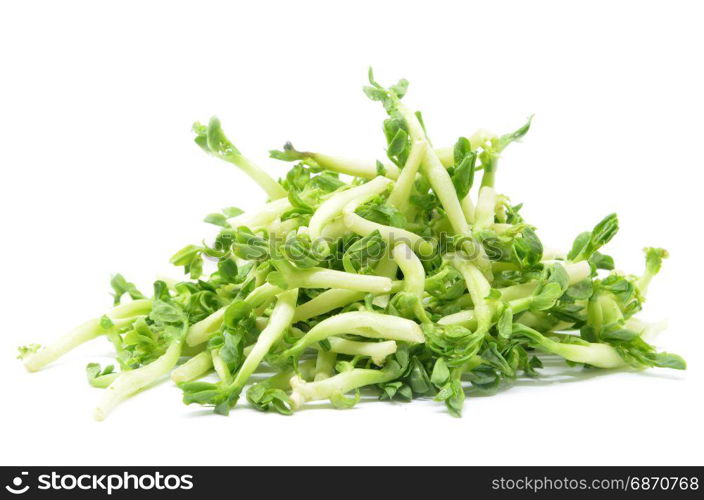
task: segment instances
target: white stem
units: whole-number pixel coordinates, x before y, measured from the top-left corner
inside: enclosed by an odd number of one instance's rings
[[[469,224],[474,224],[475,220],[475,214],[476,210],[470,194],[468,193],[465,197],[461,202],[462,209],[466,219]]]
[[[469,234],[469,226],[467,222],[449,174],[436,153],[429,144],[424,131],[415,114],[399,102],[396,107],[406,121],[411,138],[415,141],[424,141],[426,145],[421,168],[446,213],[455,233],[460,234]]]
[[[344,394],[354,389],[364,386],[374,384],[383,383],[389,380],[394,374],[389,374],[382,370],[364,369],[356,368],[351,370],[320,381],[307,383],[295,375],[290,381],[293,391],[290,397],[294,409],[300,408],[306,401],[311,401],[328,399],[335,394]]]
[[[353,334],[369,338],[395,340],[413,343],[425,343],[425,337],[419,325],[412,321],[404,318],[378,313],[360,311],[339,314],[328,318],[320,322],[308,332],[290,348],[281,355],[287,357],[299,355],[308,347],[330,337],[343,334]]]
[[[225,312],[228,306],[224,306],[202,320],[190,326],[186,336],[186,343],[190,346],[195,346],[208,340],[220,327],[223,321]],[[281,292],[281,289],[268,283],[264,283],[252,291],[243,301],[255,308],[260,306],[268,302]]]
[[[199,378],[213,368],[212,357],[208,351],[203,351],[190,358],[187,362],[173,370],[171,374],[171,378],[174,383],[178,384],[191,381]]]
[[[125,399],[154,383],[173,369],[179,360],[182,346],[181,341],[173,341],[164,354],[154,361],[138,369],[122,372],[114,382],[104,390],[102,402],[95,408],[94,418],[101,422],[110,412],[116,406]]]
[[[334,368],[337,357],[336,352],[328,352],[320,350],[316,358],[315,373],[314,380],[317,381],[323,380],[332,376],[334,372]]]
[[[39,349],[36,353],[31,354],[24,359],[24,364],[27,370],[31,372],[37,371],[52,362],[84,343],[105,334],[113,330],[101,328],[101,320],[97,318],[83,323],[68,333],[60,337],[52,343]],[[114,322],[116,328],[129,323],[141,315],[148,314],[151,309],[151,300],[145,299],[139,299],[117,306],[105,315]]]
[[[493,309],[486,299],[491,291],[491,286],[483,274],[477,267],[470,263],[455,257],[452,262],[455,267],[460,271],[464,278],[474,306],[473,316],[477,321],[478,328],[485,332],[490,327],[493,314]]]
[[[282,198],[265,204],[258,212],[251,214],[242,214],[228,220],[232,227],[246,226],[250,228],[254,228],[266,226],[271,223],[292,207],[292,206],[287,198]]]
[[[405,243],[400,243],[393,248],[393,258],[400,268],[403,274],[404,280],[404,287],[406,291],[416,296],[422,301],[425,284],[425,271],[421,262],[412,250]]]
[[[537,280],[536,281],[506,287],[498,290],[501,294],[501,300],[506,301],[511,301],[521,299],[530,296],[534,291],[538,284]],[[585,279],[590,276],[591,270],[589,264],[584,261],[575,263],[565,264],[564,267],[569,277],[569,284],[573,285]],[[437,323],[443,325],[469,323],[474,321],[475,315],[473,310],[465,310],[443,317]]]
[[[414,141],[407,160],[398,178],[388,199],[388,203],[397,208],[400,212],[405,212],[408,207],[410,195],[427,145],[424,141]]]
[[[318,165],[324,168],[352,176],[372,179],[378,176],[376,163],[372,162],[348,158],[327,155],[319,153],[315,153],[311,155]],[[399,174],[399,170],[394,164],[383,164],[386,171],[385,176],[392,179],[398,178]]]
[[[274,344],[282,338],[285,331],[290,325],[294,314],[298,293],[298,289],[293,289],[282,293],[278,296],[277,303],[273,310],[267,327],[260,333],[254,346],[247,356],[242,366],[236,375],[232,385],[240,389],[243,387],[251,375],[256,369]]]
[[[234,155],[231,160],[234,164],[244,171],[248,175],[265,191],[271,200],[276,200],[282,198],[287,198],[287,191],[267,173],[244,156],[240,155]]]
[[[219,355],[219,349],[214,349],[210,351],[212,363],[215,372],[222,382],[226,383],[230,383],[232,379],[232,376],[226,364]]]
[[[392,287],[392,280],[385,277],[350,273],[322,268],[310,270],[302,270],[292,271],[290,274],[291,283],[288,284],[293,287],[310,288],[341,288],[372,293],[387,293],[391,291]]]
[[[494,222],[496,206],[496,192],[491,186],[485,186],[480,189],[477,205],[474,216],[475,220],[474,227],[478,229],[484,229],[490,227]]]
[[[328,199],[320,205],[311,218],[309,225],[309,233],[312,240],[318,239],[321,236],[324,225],[340,215],[344,207],[351,201],[359,197],[373,196],[382,193],[392,181],[387,178],[381,177],[376,178],[365,184],[334,194]]]
[[[378,342],[369,342],[355,341],[331,336],[328,340],[330,344],[330,348],[331,352],[355,356],[366,356],[370,357],[375,365],[382,366],[386,358],[397,351],[397,343],[393,340]]]
[[[366,219],[355,213],[356,208],[366,200],[362,197],[352,201],[344,207],[343,211],[345,224],[349,230],[362,236],[366,236],[376,231],[378,231],[383,240],[388,244],[394,246],[399,243],[405,243],[422,255],[428,257],[432,256],[434,249],[433,244],[425,240],[420,236],[414,233],[398,228],[377,223]]]
[[[363,299],[366,293],[353,290],[341,289],[330,289],[320,294],[309,301],[297,307],[294,315],[293,322],[305,321],[312,318]]]

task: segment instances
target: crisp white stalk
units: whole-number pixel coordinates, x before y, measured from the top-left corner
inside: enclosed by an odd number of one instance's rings
[[[387,382],[399,374],[393,373],[388,373],[382,370],[364,369],[356,368],[349,371],[341,373],[329,378],[319,381],[309,383],[304,381],[299,376],[294,376],[290,381],[293,391],[290,397],[291,402],[294,409],[298,409],[306,402],[311,401],[328,399],[336,395],[342,395],[350,391],[363,386]]]
[[[485,300],[491,291],[491,285],[480,270],[468,261],[455,257],[451,262],[460,272],[464,278],[474,306],[473,315],[477,322],[478,328],[485,332],[489,329],[493,315],[493,307]]]
[[[186,343],[190,346],[195,346],[208,340],[220,327],[223,321],[225,312],[228,306],[224,306],[202,320],[190,326],[186,336]],[[256,308],[268,302],[281,292],[281,289],[268,283],[265,283],[254,289],[243,301]]]
[[[476,209],[474,215],[474,228],[479,229],[484,229],[490,227],[494,222],[496,206],[496,192],[491,186],[483,186],[480,190]]]
[[[282,198],[286,198],[288,194],[284,188],[267,173],[244,156],[240,154],[233,154],[226,159],[237,166],[253,179],[267,194],[271,200],[276,200]]]
[[[328,318],[320,322],[308,332],[291,347],[282,353],[283,358],[298,356],[308,347],[313,345],[332,336],[346,334],[353,334],[370,338],[394,340],[416,343],[421,343],[425,341],[424,335],[419,325],[412,321],[404,318],[378,313],[360,311],[339,314]]]
[[[664,320],[652,323],[645,322],[634,317],[631,317],[626,321],[624,326],[628,329],[638,333],[640,337],[647,341],[651,341],[668,328],[668,320]]]
[[[336,352],[332,351],[328,352],[320,350],[317,355],[316,360],[314,380],[319,381],[333,376],[337,356]]]
[[[378,275],[388,277],[393,279],[397,276],[398,266],[388,251],[386,251],[375,267],[375,273]],[[385,294],[381,295],[376,295],[371,302],[378,307],[385,309],[388,305],[390,298],[390,294]]]
[[[320,166],[329,170],[344,174],[368,179],[372,179],[378,175],[377,167],[375,161],[371,161],[328,155],[320,153],[308,153],[311,158]],[[449,167],[454,165],[454,149],[451,145],[450,147],[435,148],[435,153],[444,167]],[[487,137],[495,137],[495,134],[491,134],[481,129],[469,138],[472,149],[474,150],[488,140]],[[385,177],[395,180],[401,177],[403,170],[400,171],[396,165],[389,163],[384,163],[384,167],[386,171]]]
[[[539,347],[546,351],[560,356],[572,362],[588,364],[600,368],[617,368],[627,366],[627,364],[613,347],[607,344],[599,343],[591,343],[585,342],[584,345],[579,344],[559,343],[545,337],[540,342]]]
[[[474,312],[473,310],[465,310],[442,317],[436,322],[440,325],[449,325],[456,324],[469,325],[476,324]]]
[[[563,251],[558,249],[552,248],[545,248],[543,251],[542,261],[564,260],[567,258],[567,254]]]
[[[321,154],[322,153],[312,153],[311,156],[319,166],[331,170],[341,173],[357,177],[372,179],[378,176],[376,162],[372,162],[361,160]],[[385,172],[385,176],[391,179],[395,179],[399,177],[399,168],[392,164],[384,164]]]
[[[125,399],[154,383],[167,374],[175,367],[181,354],[182,342],[178,340],[172,342],[165,353],[153,362],[139,368],[121,373],[116,380],[105,389],[102,400],[94,412],[94,418],[99,421],[103,420],[113,408]]]
[[[214,349],[210,351],[212,363],[212,365],[216,373],[222,382],[226,383],[230,383],[232,379],[232,376],[226,364],[219,355],[219,349]]]
[[[301,220],[297,218],[293,218],[284,221],[276,220],[267,226],[267,230],[270,236],[275,236],[284,237],[291,232],[300,228]]]
[[[408,109],[403,103],[399,102],[395,105],[405,120],[409,130],[409,134],[414,141],[421,141],[427,144],[421,166],[423,172],[446,213],[453,229],[458,234],[469,234],[469,226],[466,219],[452,181],[446,168],[430,145],[424,131],[415,114]]]
[[[345,235],[348,231],[346,226],[344,222],[344,216],[339,216],[325,225],[322,230],[321,237],[327,241],[334,240]]]
[[[404,277],[404,287],[406,291],[418,297],[419,301],[423,299],[425,283],[425,271],[421,262],[412,250],[405,243],[400,243],[393,248],[393,256],[394,260],[400,268]]]
[[[286,329],[291,325],[298,295],[298,289],[292,289],[278,295],[277,302],[273,310],[267,327],[260,333],[254,346],[247,356],[242,366],[235,376],[231,386],[241,390],[251,375],[256,369],[274,344],[282,338]]]
[[[102,329],[100,318],[95,318],[80,325],[50,344],[42,347],[36,352],[27,356],[23,361],[27,370],[31,372],[37,371],[82,344],[114,330],[114,328],[108,329]],[[151,300],[145,299],[140,299],[116,306],[105,315],[119,328],[150,312],[151,308]]]
[[[427,145],[424,141],[414,141],[407,160],[397,180],[387,201],[391,205],[395,207],[401,212],[405,212],[408,207],[410,195]]]
[[[320,294],[309,301],[297,307],[294,316],[293,322],[305,321],[309,319],[329,312],[333,310],[363,299],[366,293],[353,290],[341,289],[330,289]]]
[[[268,325],[269,319],[268,317],[263,316],[259,316],[255,318],[255,327],[260,331],[262,331]]]
[[[434,250],[433,244],[425,240],[420,236],[414,233],[398,228],[384,225],[365,219],[354,212],[355,205],[349,205],[345,209],[344,221],[348,229],[353,232],[362,236],[367,236],[375,231],[379,231],[381,238],[388,244],[396,244],[400,242],[405,242],[421,254],[425,256],[431,256]]]
[[[222,324],[227,306],[226,306],[219,309],[205,318],[190,326],[186,336],[186,343],[190,346],[194,346],[199,344],[208,340],[209,337],[219,329]]]
[[[397,351],[397,343],[392,340],[377,342],[363,342],[334,337],[330,337],[328,341],[330,344],[330,351],[336,353],[357,356],[366,356],[371,358],[373,363],[378,366],[382,366],[386,358]]]
[[[252,214],[246,213],[227,220],[232,227],[246,226],[252,229],[267,226],[273,222],[285,212],[293,207],[287,198],[283,198],[268,202],[263,208]]]
[[[495,134],[484,129],[479,129],[469,137],[470,146],[471,150],[475,151],[490,140],[497,137]],[[436,148],[435,153],[446,168],[454,165],[454,147],[444,147],[442,148]]]
[[[379,276],[365,275],[321,268],[314,268],[303,270],[294,269],[291,267],[284,273],[286,282],[290,287],[303,288],[341,288],[378,294],[391,292],[392,287],[392,281],[388,278]],[[286,264],[279,264],[283,266]]]
[[[475,214],[476,210],[470,194],[468,193],[461,202],[462,210],[469,225],[470,224],[474,224],[476,215]]]
[[[391,180],[383,177],[376,177],[368,183],[343,191],[334,194],[319,206],[311,218],[309,225],[309,232],[311,240],[315,240],[321,236],[323,227],[329,222],[340,215],[344,207],[351,201],[359,197],[374,196],[380,194],[385,191]]]
[[[502,301],[515,301],[530,297],[538,285],[537,281],[530,282],[511,286],[499,289]],[[585,279],[590,276],[591,270],[589,264],[584,261],[562,265],[569,276],[569,284],[573,285]],[[437,323],[443,325],[456,324],[471,324],[475,319],[475,315],[473,310],[465,310],[443,317]]]
[[[182,365],[174,369],[171,373],[171,378],[174,383],[178,384],[195,380],[204,375],[213,368],[213,362],[211,354],[207,351],[202,351],[191,358]]]
[[[375,231],[379,231],[380,235],[388,245],[395,245],[400,242],[409,244],[415,251],[419,251],[423,256],[430,256],[434,250],[432,243],[426,241],[420,236],[414,233],[398,228],[381,224],[367,220],[355,213],[355,210],[361,205],[368,201],[372,196],[367,195],[358,197],[347,204],[343,210],[345,224],[348,229],[362,236],[366,236]]]

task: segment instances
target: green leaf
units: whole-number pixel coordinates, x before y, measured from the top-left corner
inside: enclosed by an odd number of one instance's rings
[[[473,184],[475,168],[475,163],[477,157],[475,153],[470,151],[455,167],[451,178],[456,191],[457,195],[460,200],[464,199],[467,195]]]
[[[104,330],[108,330],[114,326],[113,322],[107,315],[103,315],[100,319],[100,327]]]
[[[220,213],[211,213],[204,218],[204,222],[208,223],[222,227],[229,228],[230,226],[228,222],[226,216]]]
[[[651,356],[651,361],[654,366],[673,369],[682,370],[686,370],[686,364],[685,360],[681,357],[675,354],[667,353],[663,352],[661,353],[657,353]]]
[[[146,298],[136,287],[133,283],[129,282],[120,274],[115,274],[109,283],[114,291],[113,298],[114,296],[114,305],[120,304],[121,299],[124,294],[127,294],[134,300]]]
[[[498,152],[503,151],[507,146],[513,142],[522,138],[529,130],[532,122],[533,116],[531,115],[528,119],[526,123],[518,129],[513,132],[504,135],[499,138],[498,143]]]
[[[222,209],[222,213],[228,218],[232,218],[240,215],[244,213],[244,211],[237,207],[231,206],[232,207],[227,207]]]
[[[504,307],[497,324],[497,329],[499,336],[507,339],[511,337],[512,332],[513,318],[513,314],[512,310],[510,306]]]
[[[375,266],[385,254],[386,250],[386,244],[383,239],[378,230],[375,231],[353,243],[344,254],[342,260],[343,267],[346,272],[362,274],[372,272]]]
[[[269,150],[270,157],[276,159],[289,162],[294,161],[302,160],[308,158],[310,155],[310,153],[302,152],[297,151],[291,142],[286,142],[282,150]]]
[[[34,343],[23,346],[18,347],[18,354],[17,359],[23,359],[35,353],[40,349],[41,345]]]
[[[580,234],[574,242],[572,249],[568,255],[568,259],[575,262],[582,260],[589,260],[592,255],[614,237],[619,228],[617,214],[610,214],[600,221],[591,232]]]
[[[449,379],[450,373],[449,369],[446,364],[444,358],[438,358],[434,365],[433,370],[431,376],[431,382],[435,385],[439,387],[445,385]]]
[[[658,274],[660,270],[662,265],[663,259],[667,258],[669,255],[666,249],[649,247],[644,249],[644,251],[646,254],[646,270],[649,274],[653,275]]]
[[[468,155],[472,155],[473,153],[470,141],[464,137],[460,137],[456,142],[453,148],[453,157],[454,161],[453,165],[457,166],[461,164],[465,159]]]

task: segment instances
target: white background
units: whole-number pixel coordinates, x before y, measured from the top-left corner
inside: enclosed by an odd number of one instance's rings
[[[702,465],[702,239],[701,235],[703,100],[701,12],[697,2],[359,2],[349,2],[151,2],[4,2],[0,8],[0,140],[2,251],[0,363],[0,464],[697,464]],[[257,207],[265,198],[239,171],[203,154],[192,142],[190,123],[217,113],[239,148],[277,174],[287,168],[268,159],[266,151],[291,140],[302,148],[383,159],[382,108],[361,93],[369,64],[385,84],[405,76],[412,84],[406,102],[422,110],[434,144],[444,145],[483,126],[504,133],[537,113],[530,135],[503,155],[497,188],[525,204],[525,213],[547,245],[564,247],[608,212],[619,212],[622,230],[608,248],[624,271],[641,272],[643,246],[667,246],[672,255],[654,284],[644,317],[671,320],[657,344],[687,357],[687,373],[656,370],[589,377],[576,372],[525,382],[492,397],[468,398],[463,419],[452,419],[437,402],[365,403],[351,410],[311,409],[289,418],[254,412],[242,404],[227,419],[181,403],[179,391],[168,382],[123,404],[102,424],[90,419],[99,392],[86,384],[83,366],[109,352],[107,341],[97,339],[39,374],[28,375],[14,358],[16,345],[50,340],[84,319],[101,314],[110,304],[108,279],[119,271],[146,289],[159,271],[178,276],[167,260],[174,251],[211,233],[201,217],[225,206]]]

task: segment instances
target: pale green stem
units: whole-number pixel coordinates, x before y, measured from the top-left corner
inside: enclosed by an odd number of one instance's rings
[[[323,350],[321,350],[317,353],[314,380],[319,381],[333,376],[337,355],[334,351],[327,352]]]
[[[278,264],[283,270],[284,278],[288,286],[292,288],[341,288],[372,293],[387,293],[391,291],[393,283],[389,278],[378,276],[366,275],[351,273],[323,268],[314,268],[302,270],[296,269],[284,262]]]
[[[331,337],[327,340],[330,344],[330,351],[336,353],[354,356],[363,356],[370,357],[375,365],[382,366],[386,358],[397,351],[397,343],[393,340],[377,342],[364,342],[334,337]]]
[[[328,399],[337,394],[341,395],[363,386],[387,382],[398,376],[399,374],[382,370],[365,369],[355,368],[320,381],[308,383],[296,376],[291,379],[291,385],[293,391],[290,397],[294,409],[300,408],[306,401],[311,401]]]
[[[333,310],[363,299],[366,293],[352,290],[342,289],[330,289],[318,295],[309,301],[297,307],[294,316],[293,322],[307,321],[309,319],[329,312]]]
[[[219,349],[214,349],[210,351],[212,363],[212,365],[216,373],[222,382],[226,384],[230,383],[232,380],[232,375],[229,369],[226,364],[219,355]]]
[[[475,229],[484,229],[490,227],[494,222],[496,206],[496,193],[493,187],[485,186],[480,189],[476,210],[474,214],[475,221],[474,226]]]
[[[240,392],[249,378],[259,365],[272,346],[282,338],[286,330],[291,324],[295,308],[298,295],[298,289],[293,289],[282,293],[278,296],[276,305],[273,310],[267,327],[260,333],[254,346],[247,356],[244,362],[230,385],[230,388]]]
[[[171,378],[174,383],[178,384],[195,380],[209,372],[213,367],[213,361],[211,355],[208,351],[203,351],[190,358],[187,362],[173,370],[171,374]]]
[[[423,173],[433,189],[447,215],[453,230],[458,234],[469,234],[469,226],[464,214],[453,183],[446,168],[430,145],[424,131],[415,114],[399,101],[396,107],[405,120],[411,137],[415,141],[424,141],[426,145],[421,168]]]
[[[361,197],[352,201],[345,206],[343,210],[345,224],[349,230],[362,236],[366,236],[376,231],[378,231],[383,240],[390,245],[395,245],[399,243],[405,243],[424,256],[430,256],[434,253],[434,248],[433,244],[425,240],[420,236],[407,230],[385,225],[368,220],[355,213],[357,207],[367,201],[368,198]]]
[[[309,233],[311,240],[315,240],[321,237],[323,227],[329,222],[339,216],[346,205],[353,200],[359,197],[374,196],[380,194],[386,190],[391,180],[383,177],[378,177],[365,184],[343,191],[334,194],[319,206],[311,218],[309,225]]]
[[[167,374],[175,367],[181,354],[182,342],[178,340],[172,342],[165,353],[153,362],[139,368],[121,373],[117,379],[104,391],[102,401],[96,408],[94,412],[94,418],[99,421],[103,420],[113,408],[125,399],[154,383]]]
[[[427,146],[424,141],[415,141],[412,147],[407,160],[397,180],[387,201],[391,205],[395,207],[402,212],[406,211],[409,204],[409,200],[424,153]]]
[[[306,348],[332,336],[346,334],[353,334],[371,338],[405,341],[412,343],[423,343],[425,339],[421,328],[414,322],[404,318],[378,313],[360,311],[339,314],[326,319],[317,324],[291,347],[280,355],[284,358],[300,356]]]
[[[224,159],[236,165],[254,180],[267,194],[271,200],[276,200],[282,198],[286,198],[288,194],[284,188],[267,173],[248,159],[239,153],[238,155],[232,155]]]
[[[319,166],[333,171],[357,177],[372,179],[378,176],[376,163],[372,162],[317,153],[312,153],[311,156]],[[399,169],[394,164],[384,164],[385,172],[385,176],[392,179],[399,178]]]
[[[224,306],[202,320],[190,326],[186,336],[186,343],[190,346],[195,346],[208,340],[221,326],[223,322],[225,312],[228,306]],[[281,289],[268,283],[265,283],[254,289],[243,301],[255,308],[267,303],[274,298],[277,294],[282,292]]]
[[[64,355],[73,349],[86,342],[111,332],[134,321],[138,317],[149,313],[151,309],[151,300],[145,299],[139,299],[117,306],[105,315],[114,323],[114,328],[102,329],[100,318],[90,320],[75,328],[70,332],[60,337],[51,344],[44,346],[24,359],[24,365],[28,371],[33,372],[40,369]]]
[[[228,220],[229,224],[233,227],[247,226],[251,229],[267,226],[273,222],[285,212],[293,207],[287,198],[281,198],[266,204],[259,210],[255,213],[251,214],[246,213],[237,216]]]

